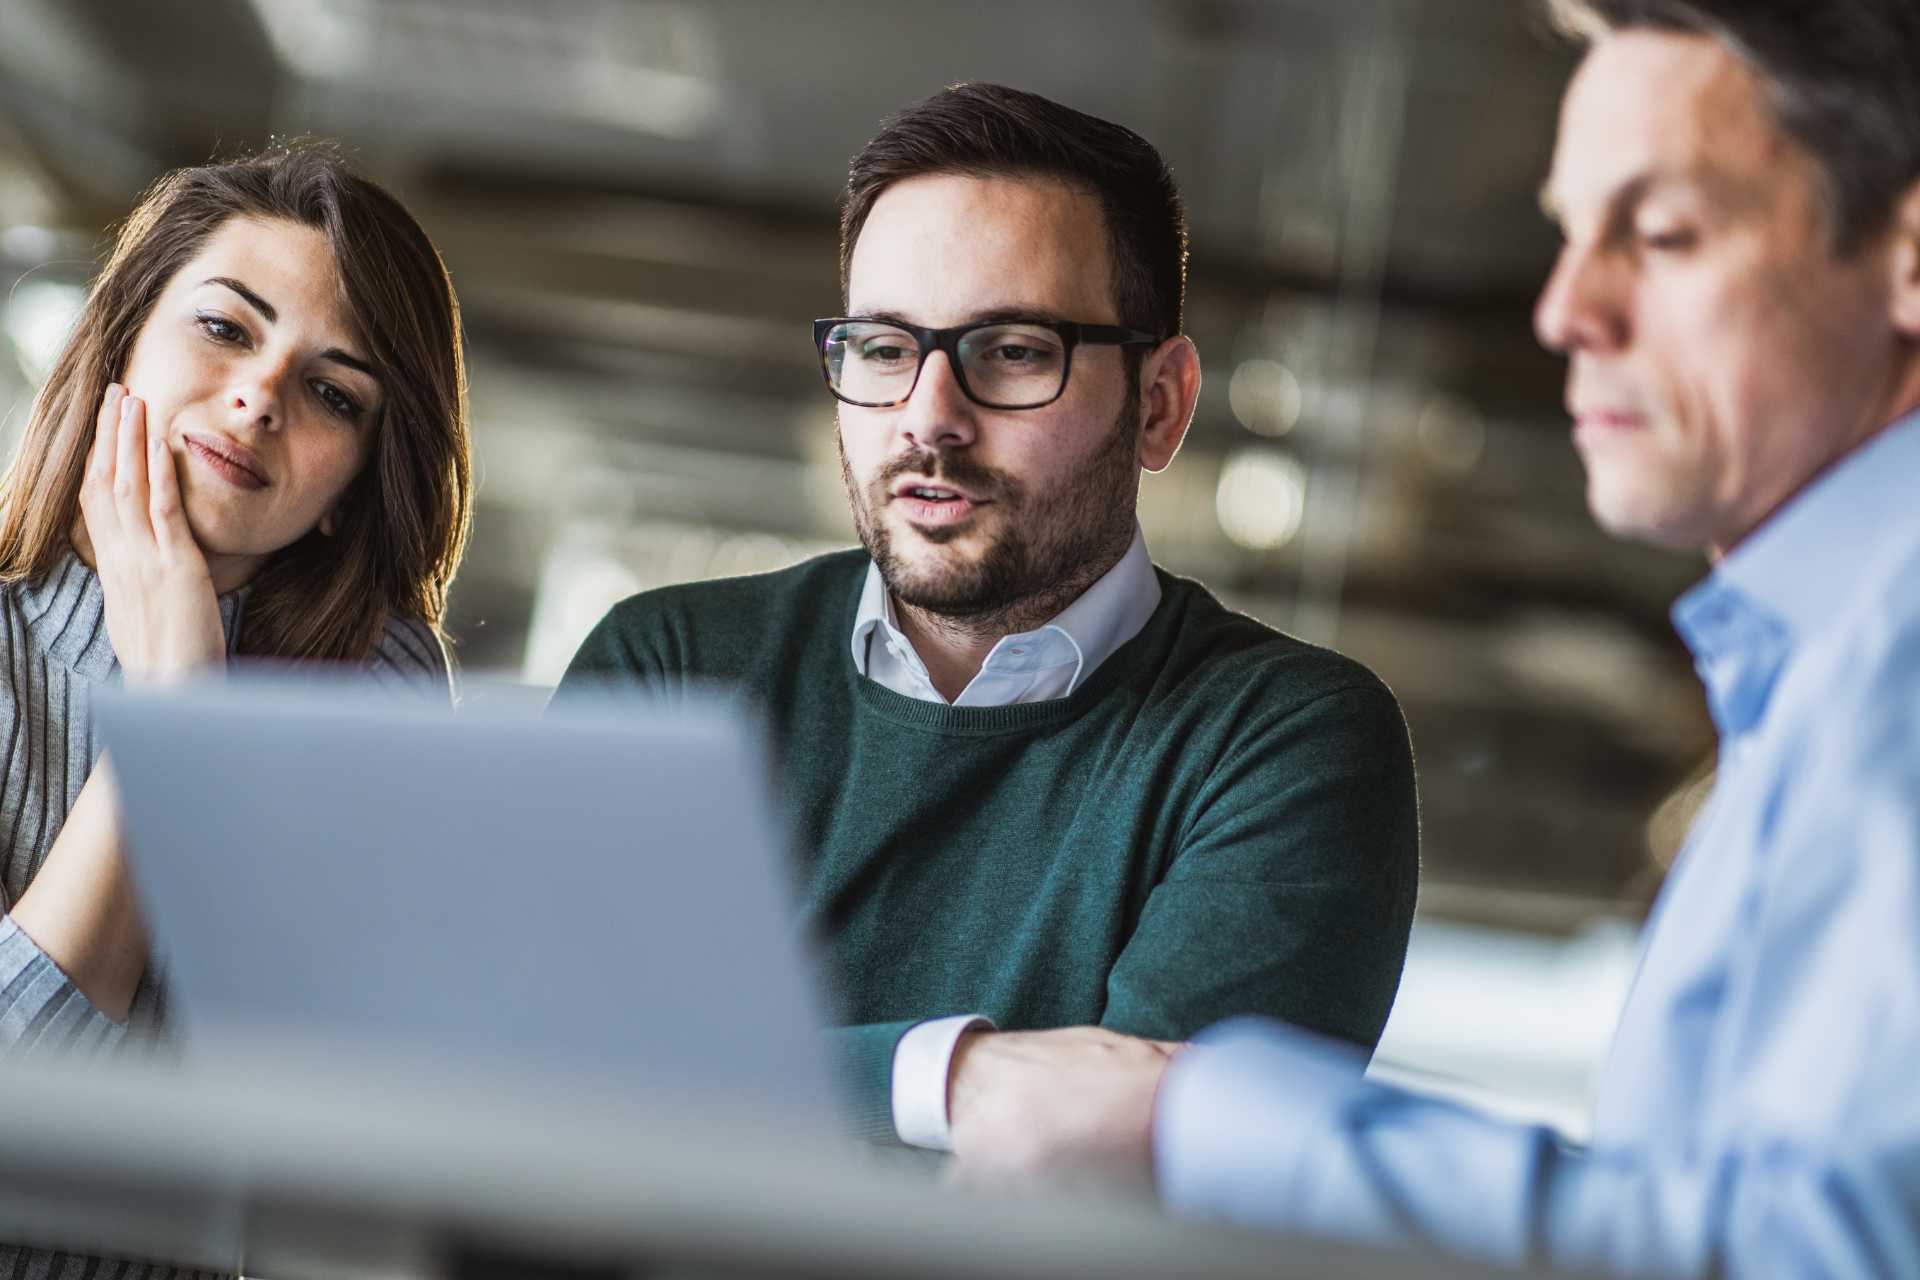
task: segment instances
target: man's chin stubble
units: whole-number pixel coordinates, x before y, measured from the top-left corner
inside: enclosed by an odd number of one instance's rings
[[[1027,575],[1027,556],[1019,538],[991,540],[977,558],[925,569],[906,563],[894,550],[893,532],[879,527],[871,549],[890,592],[901,604],[954,620],[990,619],[1020,602]],[[940,547],[957,541],[968,529],[950,526],[929,529],[916,527],[907,535]]]
[[[1088,464],[1090,479],[1110,471],[1108,486],[1083,482],[1063,494],[1049,495],[1041,507],[1064,504],[1069,522],[1075,509],[1091,502],[1096,509],[1081,513],[1086,528],[1104,514],[1112,517],[1111,534],[1085,539],[1069,553],[1043,556],[1053,573],[1045,581],[1035,582],[1037,546],[1021,521],[1025,496],[1005,478],[983,473],[981,488],[996,487],[997,538],[975,523],[932,528],[910,527],[901,534],[936,544],[948,543],[976,528],[987,544],[976,560],[947,568],[937,581],[913,581],[892,549],[894,531],[885,524],[885,471],[873,487],[871,507],[863,503],[842,446],[839,458],[857,529],[890,592],[902,605],[936,615],[970,630],[1010,632],[1038,626],[1071,603],[1113,562],[1119,560],[1132,536],[1137,490],[1124,481],[1132,480],[1132,441],[1138,404],[1131,398]],[[958,469],[952,461],[938,463],[941,475]]]

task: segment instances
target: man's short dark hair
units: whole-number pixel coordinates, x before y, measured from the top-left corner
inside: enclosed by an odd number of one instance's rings
[[[1584,42],[1624,30],[1645,29],[1701,35],[1716,39],[1747,64],[1765,85],[1778,126],[1810,153],[1822,173],[1831,214],[1833,251],[1845,257],[1887,226],[1902,195],[1920,174],[1920,3],[1915,0],[1545,0],[1553,21],[1565,32]]]
[[[852,162],[842,211],[840,265],[843,300],[855,243],[878,197],[895,182],[929,174],[1048,179],[1064,182],[1094,195],[1104,215],[1112,264],[1111,288],[1120,324],[1166,339],[1181,331],[1187,248],[1186,215],[1171,172],[1156,149],[1135,132],[1024,91],[986,83],[955,85],[890,117]]]

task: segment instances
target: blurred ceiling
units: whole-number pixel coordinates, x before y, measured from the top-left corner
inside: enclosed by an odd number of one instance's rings
[[[0,0],[0,249],[12,272],[84,273],[105,227],[158,172],[291,133],[336,136],[412,206],[447,254],[468,318],[483,487],[474,552],[457,588],[454,628],[470,666],[518,666],[555,546],[633,547],[662,530],[718,526],[800,547],[852,540],[831,463],[831,412],[814,370],[805,321],[836,309],[833,219],[847,160],[888,112],[962,78],[1014,83],[1132,126],[1159,144],[1183,184],[1194,228],[1188,323],[1208,371],[1201,409],[1181,460],[1145,485],[1142,513],[1158,558],[1269,621],[1352,652],[1384,674],[1406,704],[1422,772],[1429,881],[1435,891],[1502,888],[1528,923],[1650,888],[1647,814],[1712,747],[1703,708],[1664,612],[1699,563],[1613,542],[1592,528],[1559,406],[1560,365],[1532,342],[1528,311],[1556,244],[1537,208],[1559,91],[1573,63],[1523,0],[1044,0],[866,5],[837,0],[206,0],[190,7],[91,0]]]

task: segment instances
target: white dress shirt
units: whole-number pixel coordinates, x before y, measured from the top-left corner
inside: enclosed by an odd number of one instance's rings
[[[1068,697],[1099,665],[1142,630],[1160,603],[1161,591],[1139,525],[1126,555],[1062,612],[1039,629],[1003,637],[991,649],[980,670],[950,705],[958,707],[992,707]],[[973,1027],[993,1028],[990,1020],[978,1015],[961,1015],[924,1021],[905,1033],[896,1049],[891,1073],[891,1104],[896,1133],[908,1145],[937,1150],[952,1150],[947,1100],[952,1055],[960,1037]],[[945,703],[908,638],[899,629],[896,611],[877,566],[870,566],[850,641],[857,671],[896,693],[922,700]]]

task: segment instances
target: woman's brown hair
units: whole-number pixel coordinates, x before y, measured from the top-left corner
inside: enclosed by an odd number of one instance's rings
[[[164,287],[224,223],[237,216],[294,222],[324,232],[385,396],[366,462],[338,506],[331,538],[315,531],[274,555],[252,582],[238,652],[257,656],[358,661],[370,658],[390,616],[417,618],[441,635],[447,592],[464,548],[470,520],[471,476],[466,383],[458,303],[443,262],[426,234],[393,196],[352,172],[333,147],[302,141],[249,158],[174,171],[150,187],[121,228],[70,337],[33,404],[18,450],[0,482],[0,581],[39,578],[68,551],[97,409],[109,383],[121,377],[137,338]]]

